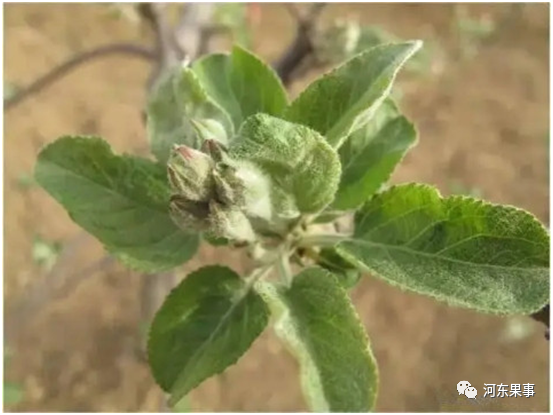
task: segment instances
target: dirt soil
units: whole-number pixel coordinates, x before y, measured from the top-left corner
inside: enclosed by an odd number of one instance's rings
[[[63,134],[101,134],[119,151],[135,152],[146,144],[140,111],[144,101],[144,85],[149,72],[148,63],[123,57],[114,57],[88,64],[4,115],[4,290],[6,327],[16,327],[6,340],[14,354],[6,373],[9,379],[20,383],[25,389],[25,399],[13,411],[160,411],[163,395],[150,377],[147,364],[134,353],[140,341],[139,299],[140,277],[118,265],[99,267],[81,283],[26,318],[10,313],[8,308],[48,275],[32,262],[31,251],[34,236],[78,244],[60,274],[81,270],[103,256],[98,242],[74,238],[80,232],[57,203],[38,187],[23,188],[18,180],[31,171],[40,147]],[[402,75],[399,83],[404,95],[400,105],[420,129],[420,142],[393,176],[393,182],[423,181],[437,186],[446,194],[463,189],[476,189],[487,199],[526,208],[547,224],[549,216],[549,9],[547,4],[527,4],[509,18],[510,4],[470,5],[472,17],[488,16],[498,27],[473,56],[463,58],[458,35],[452,28],[455,21],[453,4],[362,4],[329,6],[323,17],[356,16],[363,22],[379,24],[401,37],[428,39],[439,47],[432,73]],[[377,411],[549,411],[549,353],[542,326],[528,319],[530,334],[514,341],[505,335],[510,320],[447,307],[424,297],[399,291],[369,276],[351,294],[370,335],[381,378]],[[105,6],[86,4],[10,4],[5,6],[4,82],[24,85],[76,52],[112,41],[148,42],[149,36],[137,25],[112,17]],[[205,382],[190,395],[190,407],[196,411],[305,411],[299,388],[295,364],[268,330],[242,359],[222,375]],[[254,49],[266,59],[276,58],[293,36],[293,24],[281,5],[263,5]],[[456,383],[466,379],[483,394],[484,383],[535,383],[534,398],[497,398],[475,403],[457,394]],[[246,265],[224,252],[205,247],[199,259],[185,267],[192,270],[202,263],[229,263],[239,271]],[[305,84],[305,80],[292,86],[295,93]],[[61,277],[49,274],[53,284]]]

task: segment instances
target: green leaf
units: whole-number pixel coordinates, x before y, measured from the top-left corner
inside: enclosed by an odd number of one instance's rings
[[[57,140],[43,149],[38,157],[35,174],[38,183],[67,210],[72,220],[101,241],[109,251],[117,256],[130,267],[147,272],[166,270],[178,266],[192,257],[196,251],[199,243],[197,235],[187,234],[177,228],[168,215],[169,191],[164,167],[148,160],[135,157],[114,155],[106,142],[96,137],[67,137]]]
[[[314,82],[289,106],[284,117],[293,122],[305,125],[324,135],[333,147],[339,148],[345,138],[369,122],[390,92],[395,76],[401,67],[423,44],[419,41],[381,45],[370,49],[358,55]]]
[[[245,47],[249,47],[252,42],[252,30],[250,29],[249,18],[249,5],[246,3],[216,3],[216,6],[213,18],[213,23],[229,29],[233,41]]]
[[[390,102],[381,106],[377,114],[366,126],[352,134],[340,149],[340,154],[342,165],[342,176],[339,188],[332,206],[333,209],[342,210],[355,209],[385,184],[396,167],[410,148],[416,143],[417,135],[415,128],[404,116],[400,115],[394,105]]]
[[[202,141],[194,127],[193,122],[206,122],[219,125],[222,131],[226,131],[227,139],[233,136],[234,130],[230,117],[206,92],[194,72],[189,68],[181,66],[175,66],[163,74],[149,97],[147,108],[147,123],[148,137],[152,152],[160,162],[166,162],[174,144],[184,144],[196,149],[200,148]]]
[[[24,399],[24,392],[21,386],[12,382],[8,382],[4,381],[3,388],[3,401],[4,405],[9,406],[17,405],[19,403]]]
[[[238,136],[229,150],[229,154],[235,159],[250,162],[259,168],[270,177],[273,184],[273,190],[278,190],[282,194],[292,196],[299,211],[305,213],[317,212],[331,202],[337,189],[340,176],[340,163],[338,155],[318,133],[306,127],[290,123],[281,119],[262,114],[250,117],[243,125]]]
[[[443,199],[437,190],[427,185],[409,184],[394,187],[368,201],[356,215],[354,237],[337,246],[338,252],[361,269],[370,272],[399,287],[436,298],[453,305],[499,314],[527,314],[539,310],[549,299],[549,234],[540,222],[528,212],[512,207],[491,204],[465,196],[451,196]]]
[[[346,293],[333,275],[319,268],[309,268],[294,277],[291,287],[278,286],[268,283],[260,283],[256,288],[268,302],[274,315],[278,319],[275,324],[275,332],[283,340],[300,364],[302,387],[311,410],[319,412],[367,412],[373,409],[375,403],[378,378],[376,363],[371,351],[367,336],[351,302]]]
[[[3,88],[4,86],[3,93],[3,97],[4,101],[12,99],[14,97],[20,92],[21,88],[17,85],[13,83],[4,81]]]
[[[264,113],[277,116],[281,114],[287,105],[287,99],[286,92],[279,78],[271,67],[267,65],[257,57],[239,46],[235,46],[230,55],[224,54],[211,54],[194,62],[192,68],[209,94],[230,114],[237,130],[245,119],[257,113]]]
[[[320,252],[317,264],[321,267],[333,273],[337,278],[342,286],[346,289],[352,288],[361,280],[361,272],[352,264],[339,255],[334,248],[323,248]]]
[[[268,323],[269,311],[262,299],[233,271],[225,267],[217,266],[209,266],[200,269],[187,276],[169,295],[156,315],[152,324],[148,345],[149,360],[154,377],[163,390],[171,393],[170,405],[177,403],[190,391],[210,376],[220,373],[239,359],[246,352]]]

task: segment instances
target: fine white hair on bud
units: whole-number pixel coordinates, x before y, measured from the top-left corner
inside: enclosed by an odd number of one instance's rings
[[[212,172],[214,167],[214,163],[210,156],[202,152],[183,145],[175,145],[170,156],[167,167],[168,179],[174,193],[184,196],[190,200],[203,201],[207,201],[213,197],[213,181]]]
[[[254,231],[250,222],[241,210],[234,207],[226,207],[215,201],[211,201],[209,206],[210,208],[210,215],[209,217],[210,227],[209,231],[215,236],[243,242],[252,242],[256,239]]]
[[[235,176],[242,182],[244,189],[244,209],[248,216],[263,219],[267,221],[271,221],[273,214],[273,209],[271,199],[271,183],[270,178],[251,162],[241,161],[233,165],[236,169]]]
[[[209,206],[207,202],[192,201],[181,195],[173,195],[170,200],[169,211],[171,217],[175,224],[185,231],[203,231],[208,229],[209,224],[208,220],[209,210]]]

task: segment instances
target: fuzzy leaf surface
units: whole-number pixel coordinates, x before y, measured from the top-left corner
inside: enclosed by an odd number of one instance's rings
[[[105,141],[96,137],[62,137],[43,149],[39,155],[35,171],[37,182],[66,209],[73,221],[100,240],[108,250],[132,268],[148,272],[166,270],[184,263],[194,255],[199,244],[197,235],[184,233],[174,225],[168,214],[169,192],[164,167],[154,162],[136,157],[115,155]]]
[[[338,192],[332,205],[332,209],[341,210],[355,209],[364,202],[384,185],[409,149],[416,143],[417,135],[415,128],[404,116],[400,115],[394,104],[390,101],[386,101],[379,109],[374,118],[366,125],[351,135],[339,150],[342,166],[342,176]]]
[[[248,288],[242,279],[231,269],[219,266],[207,266],[188,275],[169,295],[156,315],[151,327],[148,344],[149,360],[154,377],[163,390],[171,393],[170,405],[177,403],[190,391],[210,376],[220,373],[233,364],[244,354],[267,325],[269,313],[267,306],[258,294]]]
[[[372,119],[379,107],[390,93],[393,82],[398,71],[403,65],[423,44],[419,41],[380,45],[372,48],[358,55],[312,83],[290,105],[285,113],[285,118],[293,122],[308,126],[325,136],[333,147],[338,148],[346,137],[363,126]]]
[[[269,304],[276,318],[275,331],[298,361],[300,366],[302,388],[311,410],[318,412],[368,412],[374,408],[378,379],[377,366],[371,351],[368,338],[352,304],[345,291],[333,275],[319,268],[309,268],[294,277],[292,284],[289,288],[268,283],[260,284],[257,288]]]
[[[290,123],[278,118],[263,114],[259,114],[249,118],[243,125],[238,136],[231,147],[229,154],[234,158],[252,163],[270,177],[275,191],[293,197],[298,210],[303,213],[315,212],[323,208],[331,202],[337,189],[341,170],[338,154],[328,144],[320,134],[306,127]]]
[[[248,51],[236,45],[230,54],[211,54],[197,61],[191,66],[210,96],[229,113],[237,130],[244,120],[255,113],[264,113],[275,116],[280,115],[287,105],[287,99],[286,92],[279,78],[270,66]]]
[[[337,249],[340,254],[363,270],[371,273],[401,288],[427,295],[454,305],[497,314],[529,314],[542,308],[549,298],[549,234],[539,221],[529,213],[513,207],[492,204],[464,196],[453,196],[442,198],[436,189],[426,185],[410,184],[393,187],[374,197],[365,204],[355,217],[355,232],[353,238],[339,244]]]

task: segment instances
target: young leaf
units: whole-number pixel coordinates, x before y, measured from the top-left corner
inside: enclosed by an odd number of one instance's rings
[[[401,67],[423,44],[419,41],[381,45],[372,48],[358,55],[314,82],[290,105],[285,113],[285,118],[293,122],[305,125],[317,131],[326,137],[329,143],[335,148],[339,148],[345,138],[352,133],[365,125],[374,115],[381,104],[389,94],[395,77]]]
[[[302,387],[312,411],[321,412],[367,412],[373,409],[375,403],[378,378],[376,363],[371,351],[367,336],[350,300],[344,290],[333,275],[319,268],[309,268],[295,276],[289,288],[264,283],[258,285],[257,289],[267,300],[273,312],[278,319],[275,324],[275,331],[283,339],[293,355],[298,359],[300,366]]]
[[[537,219],[525,211],[509,206],[495,205],[464,196],[441,197],[437,190],[427,185],[410,184],[393,187],[369,200],[356,215],[354,238],[338,244],[337,251],[361,269],[368,271],[399,287],[430,296],[455,305],[498,314],[527,314],[539,310],[549,299],[549,234]]]
[[[397,164],[401,161],[408,150],[415,144],[417,136],[414,126],[403,116],[399,115],[395,106],[383,104],[380,108],[377,115],[364,127],[352,134],[340,149],[340,155],[342,163],[342,176],[340,186],[333,203],[332,208],[338,210],[355,209],[380,188],[389,178]]]
[[[261,113],[278,116],[286,108],[287,98],[285,90],[279,78],[271,68],[254,55],[239,46],[235,46],[230,55],[224,54],[212,54],[200,59],[193,63],[192,68],[209,94],[230,114],[237,130],[245,119],[254,114]]]
[[[316,212],[323,208],[331,202],[337,189],[340,176],[340,163],[338,155],[318,133],[305,127],[263,114],[259,114],[251,117],[244,123],[235,141],[229,149],[229,154],[237,160],[251,162],[271,178],[273,185],[273,191],[277,191],[284,195],[292,197],[299,211],[306,213]]]
[[[171,393],[170,405],[177,403],[190,391],[210,376],[220,373],[239,359],[247,350],[267,325],[269,312],[263,300],[234,272],[228,268],[219,266],[209,266],[200,269],[187,276],[169,295],[155,317],[151,329],[148,344],[149,360],[154,377],[163,390]]]
[[[197,250],[199,236],[184,233],[174,225],[168,214],[169,193],[164,166],[136,157],[114,155],[106,142],[97,137],[66,137],[61,138],[44,148],[39,155],[35,171],[37,182],[67,210],[72,220],[100,240],[108,250],[132,268],[148,272],[160,271],[175,267],[190,259]]]
[[[147,109],[147,123],[148,137],[152,152],[160,162],[166,162],[174,144],[185,144],[196,149],[200,148],[202,141],[198,134],[196,126],[205,124],[218,126],[225,137],[216,136],[212,137],[226,144],[227,139],[233,136],[234,130],[230,117],[206,92],[194,72],[189,68],[181,66],[176,66],[166,72],[158,82],[149,99]]]

